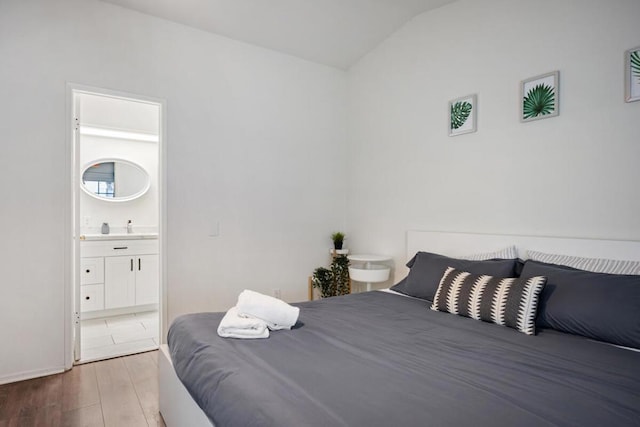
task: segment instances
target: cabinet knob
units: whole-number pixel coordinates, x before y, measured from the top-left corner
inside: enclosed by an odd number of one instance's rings
[[[85,300],[90,300],[90,298],[91,297],[87,296],[86,295]]]
[[[90,269],[88,269],[87,268],[86,273],[90,273]]]

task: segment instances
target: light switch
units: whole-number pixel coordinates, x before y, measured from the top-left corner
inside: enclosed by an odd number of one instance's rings
[[[215,220],[216,221],[212,221],[209,228],[208,237],[215,237],[219,236],[220,232],[220,225],[219,221]]]

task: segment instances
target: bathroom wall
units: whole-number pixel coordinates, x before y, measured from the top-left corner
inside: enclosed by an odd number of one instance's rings
[[[81,136],[80,160],[81,171],[88,165],[94,163],[98,159],[113,158],[128,160],[142,167],[150,176],[150,187],[146,194],[135,200],[119,202],[99,200],[82,191],[80,193],[80,217],[81,233],[98,233],[103,222],[109,223],[112,233],[125,231],[128,220],[132,220],[135,231],[157,232],[158,228],[159,209],[158,200],[158,144],[154,142],[139,141],[91,136]]]
[[[134,224],[134,231],[157,232],[159,222],[159,194],[158,179],[159,147],[157,142],[126,139],[81,134],[79,156],[79,178],[84,168],[100,159],[122,159],[130,161],[142,167],[150,176],[150,188],[146,194],[135,200],[120,202],[99,200],[82,191],[80,193],[80,219],[81,233],[99,233],[102,222],[109,223],[112,233],[125,231],[128,219]],[[107,96],[99,96],[82,93],[79,96],[81,128],[89,127],[101,130],[114,130],[137,133],[156,137],[159,133],[160,107],[156,104],[134,101]]]

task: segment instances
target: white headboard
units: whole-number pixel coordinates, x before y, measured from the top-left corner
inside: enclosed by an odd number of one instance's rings
[[[527,250],[533,250],[550,253],[595,258],[604,258],[618,260],[640,260],[640,242],[634,241],[564,238],[515,235],[482,234],[432,231],[407,231],[407,260],[411,258],[419,251],[432,252],[454,257],[470,255],[478,253],[495,251],[514,244],[518,249],[520,258],[525,259],[527,254]]]

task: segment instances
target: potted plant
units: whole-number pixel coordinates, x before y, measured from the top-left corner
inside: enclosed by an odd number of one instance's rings
[[[331,265],[331,276],[333,284],[333,291],[335,296],[350,294],[349,261],[346,255],[340,255],[333,258]]]
[[[312,280],[312,284],[314,288],[318,288],[320,291],[321,297],[324,298],[330,297],[334,295],[333,288],[333,277],[332,273],[328,268],[320,267],[313,271]]]
[[[322,298],[326,298],[334,296],[346,295],[350,293],[350,284],[348,268],[349,264],[348,258],[342,254],[333,258],[330,269],[320,267],[314,270],[312,277],[312,286],[319,289]]]
[[[331,235],[334,245],[334,249],[337,250],[341,250],[343,245],[343,242],[345,237],[344,233],[340,232],[336,232]]]

